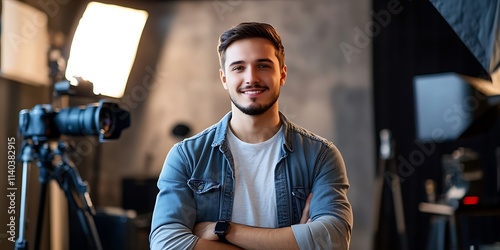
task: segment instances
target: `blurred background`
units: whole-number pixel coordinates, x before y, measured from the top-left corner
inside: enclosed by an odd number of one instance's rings
[[[42,103],[74,108],[104,99],[111,100],[130,113],[130,125],[115,138],[102,142],[95,136],[60,136],[71,144],[71,158],[79,177],[88,184],[88,193],[97,212],[94,218],[104,249],[147,249],[150,219],[157,190],[156,181],[167,153],[173,144],[219,121],[230,109],[230,103],[220,83],[216,47],[219,34],[243,21],[267,22],[275,27],[283,39],[288,69],[287,83],[281,90],[280,110],[294,122],[334,142],[343,154],[351,186],[348,195],[355,215],[350,249],[498,249],[500,225],[500,158],[497,96],[500,91],[497,70],[499,54],[498,27],[499,4],[495,1],[468,4],[461,0],[452,5],[436,1],[383,0],[277,0],[263,1],[241,0],[192,0],[100,1],[103,5],[89,5],[90,1],[62,0],[3,0],[1,25],[0,128],[0,154],[5,166],[0,168],[0,226],[0,249],[15,249],[15,244],[10,239],[19,237],[22,189],[27,191],[25,239],[30,250],[39,241],[42,249],[88,249],[78,218],[67,207],[62,188],[52,182],[40,216],[41,165],[26,168],[27,186],[22,185],[22,165],[19,161],[14,172],[8,160],[13,150],[22,160],[23,138],[18,130],[20,111]],[[104,71],[103,85],[89,78],[101,91],[101,96],[57,95],[55,83],[90,74],[86,69],[93,67]],[[85,18],[91,6],[119,6],[138,11],[125,14],[125,19],[118,19],[113,10],[104,8],[100,13],[105,19]],[[78,56],[87,57],[87,64],[71,64]],[[80,33],[84,20],[95,20],[85,25],[91,33]],[[34,225],[41,215],[45,221],[39,229]],[[125,68],[125,73],[117,73],[117,68]],[[16,232],[12,234],[12,214]]]

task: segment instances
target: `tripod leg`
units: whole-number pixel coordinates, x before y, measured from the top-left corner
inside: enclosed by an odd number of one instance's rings
[[[41,230],[40,230],[43,217],[43,211],[45,200],[46,184],[50,178],[50,167],[49,169],[51,159],[50,152],[50,148],[47,143],[41,142],[35,145],[27,142],[23,142],[23,148],[20,157],[23,163],[22,190],[21,196],[20,217],[19,237],[16,243],[16,249],[19,250],[28,248],[25,238],[25,228],[26,224],[25,222],[26,216],[27,198],[28,181],[29,171],[32,163],[38,157],[37,163],[40,168],[39,180],[41,185],[40,191],[39,204],[41,204],[39,207],[36,229],[37,227],[34,249],[40,249],[40,236]]]
[[[373,227],[374,237],[377,234],[379,225],[379,219],[382,202],[383,195],[384,177],[384,170],[385,162],[387,162],[383,159],[379,159],[379,165],[377,171],[377,175],[375,181],[375,188],[374,186],[375,192],[374,197],[375,199],[374,204],[373,223]]]
[[[395,215],[397,230],[400,238],[401,250],[405,250],[409,249],[407,241],[406,228],[405,223],[403,203],[399,175],[395,174],[393,179],[391,188],[392,190]],[[391,171],[396,174],[396,165],[395,160],[391,160]]]
[[[24,233],[25,233],[25,227],[26,221],[25,223],[26,215],[27,195],[28,179],[30,167],[30,164],[28,160],[24,161],[23,159],[22,181],[21,199],[20,212],[19,233],[18,238],[16,241],[15,248],[16,250],[20,250],[27,249],[27,244]]]
[[[93,216],[89,214],[89,212],[81,208],[76,211],[77,212],[77,216],[80,222],[80,225],[84,233],[87,237],[87,242],[89,246],[89,250],[90,249],[102,250],[102,248],[97,230],[93,218]]]
[[[77,216],[80,223],[81,228],[86,238],[88,246],[88,249],[102,250],[102,248],[100,240],[95,223],[93,219],[93,215],[90,214],[88,210],[78,205],[83,203],[80,201],[78,202],[79,199],[75,198],[76,194],[69,190],[65,190],[66,195],[69,203],[71,207],[75,211]]]
[[[71,209],[75,211],[88,244],[88,249],[102,250],[101,242],[97,230],[93,217],[93,207],[91,206],[90,197],[87,191],[87,187],[81,180],[75,168],[63,161],[55,170],[56,179],[66,196]]]

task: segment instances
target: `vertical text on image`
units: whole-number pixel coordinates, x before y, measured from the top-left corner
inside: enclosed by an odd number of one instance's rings
[[[7,192],[8,208],[7,206],[8,222],[6,225],[7,229],[7,234],[9,235],[8,240],[15,243],[16,229],[16,220],[15,216],[16,212],[16,194],[17,190],[16,183],[16,148],[15,144],[16,142],[15,137],[8,137],[7,140]]]

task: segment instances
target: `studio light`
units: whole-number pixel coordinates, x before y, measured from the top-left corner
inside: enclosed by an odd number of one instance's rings
[[[0,52],[1,77],[16,81],[20,83],[31,84],[37,86],[46,86],[50,85],[49,72],[47,65],[47,52],[46,50],[49,45],[48,22],[48,17],[46,13],[22,1],[2,0],[1,5],[1,33],[0,37],[1,41]]]
[[[94,83],[94,93],[112,97],[119,98],[123,96],[128,79],[136,54],[141,35],[148,17],[147,11],[133,9],[114,5],[95,2],[89,2],[75,32],[71,46],[65,77],[70,80],[76,77],[81,77]]]

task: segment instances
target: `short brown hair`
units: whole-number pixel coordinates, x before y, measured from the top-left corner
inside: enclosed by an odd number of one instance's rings
[[[218,49],[219,59],[220,65],[222,70],[224,70],[225,58],[225,53],[230,44],[236,41],[248,38],[264,38],[270,41],[274,46],[276,50],[276,56],[279,62],[280,68],[283,68],[284,64],[285,56],[284,47],[282,43],[281,39],[274,27],[269,24],[265,23],[251,22],[245,22],[237,25],[226,31],[220,35],[219,40]]]

